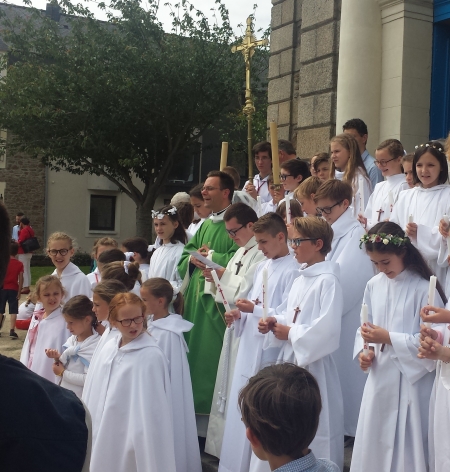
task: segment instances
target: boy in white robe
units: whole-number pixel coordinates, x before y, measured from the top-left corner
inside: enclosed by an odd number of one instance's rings
[[[343,405],[338,372],[331,353],[338,349],[343,303],[342,290],[339,281],[339,264],[324,260],[331,249],[333,231],[326,221],[313,216],[294,220],[292,245],[297,261],[306,265],[292,285],[288,299],[284,302],[281,316],[277,314],[270,308],[267,320],[260,319],[259,332],[266,334],[265,347],[280,346],[281,350],[277,359],[278,363],[294,363],[307,369],[316,379],[320,388],[322,403],[319,425],[315,438],[310,446],[315,456],[333,461],[342,469],[344,457]],[[269,471],[267,462],[263,462],[253,455],[250,471]]]
[[[287,229],[281,217],[274,213],[268,213],[262,217],[252,226],[258,246],[268,260],[259,263],[254,274],[253,285],[246,300],[240,299],[236,301],[237,309],[226,314],[227,322],[231,324],[234,319],[235,335],[241,337],[228,402],[227,418],[220,457],[219,472],[248,472],[251,450],[250,445],[245,438],[245,430],[237,404],[239,392],[246,382],[264,366],[275,361],[277,357],[279,349],[262,350],[264,336],[258,332],[258,322],[262,315],[262,301],[263,297],[262,282],[263,268],[268,270],[268,283],[267,298],[269,307],[276,308],[282,304],[290,289],[291,284],[298,274],[299,264],[290,253],[287,244]]]
[[[360,406],[366,377],[353,357],[354,334],[360,325],[360,311],[366,284],[374,274],[374,268],[368,256],[359,246],[361,236],[365,234],[365,230],[353,216],[349,206],[352,199],[352,189],[349,184],[338,180],[328,180],[322,184],[315,195],[314,199],[324,219],[330,224],[334,232],[331,252],[328,253],[326,260],[338,263],[340,267],[340,275],[339,280],[343,291],[344,301],[339,349],[332,354],[339,373],[344,405],[344,434],[351,437],[355,437]]]
[[[248,206],[242,203],[237,203],[230,206],[224,214],[225,227],[230,237],[240,247],[224,269],[216,270],[226,300],[234,309],[237,298],[246,298],[253,282],[253,276],[259,262],[264,261],[265,257],[259,249],[252,229],[253,225],[258,219],[256,212]],[[240,338],[235,336],[233,328],[227,328],[224,337],[224,342],[221,353],[214,392],[205,447],[205,452],[220,458],[220,453],[226,418],[226,399],[229,395]],[[223,299],[212,282],[210,287],[211,294],[215,297],[216,303],[223,303]],[[204,272],[205,278],[208,282],[212,281],[211,270],[207,268]],[[222,388],[226,391],[221,393]]]
[[[258,173],[254,176],[252,180],[248,180],[244,185],[243,190],[256,200],[259,195],[261,203],[262,204],[271,200],[271,196],[269,190],[269,184],[268,180],[272,169],[272,158],[271,143],[264,141],[254,145],[252,151]]]

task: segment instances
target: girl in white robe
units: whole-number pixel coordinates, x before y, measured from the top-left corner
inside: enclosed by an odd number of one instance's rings
[[[109,323],[109,317],[110,303],[115,296],[120,293],[127,293],[128,291],[124,284],[117,280],[111,279],[100,282],[93,290],[93,306],[92,310],[96,317],[98,323],[95,329],[100,336],[100,338],[96,346],[92,356],[85,380],[82,396],[83,401],[87,403],[92,390],[91,389],[93,377],[92,374],[92,369],[99,353],[108,341],[115,338],[119,335],[119,331]]]
[[[100,337],[94,328],[97,324],[96,318],[92,310],[93,306],[92,301],[84,295],[80,295],[72,298],[63,307],[62,312],[68,329],[72,334],[63,346],[64,351],[62,354],[56,349],[46,349],[46,356],[54,360],[53,369],[54,374],[60,377],[60,385],[63,387],[73,391],[80,398],[81,398],[87,372],[95,349]]]
[[[404,154],[404,150],[399,140],[393,139],[388,139],[379,145],[375,153],[376,158],[375,163],[381,171],[386,180],[377,184],[370,198],[364,213],[359,215],[359,220],[365,227],[368,230],[379,222],[389,220],[392,211],[401,191],[409,188],[404,176],[401,161]]]
[[[426,262],[398,225],[390,222],[376,224],[362,239],[369,256],[381,272],[368,282],[363,302],[368,306],[369,323],[357,331],[354,354],[359,355],[360,365],[364,371],[370,369],[364,392],[352,456],[351,471],[398,471],[423,472],[428,470],[428,435],[429,401],[434,379],[434,362],[420,359],[416,356],[420,341],[421,308],[427,304],[430,272]],[[445,297],[439,284],[435,299],[437,306],[443,306],[442,301]],[[361,353],[364,342],[369,345],[368,354]]]
[[[353,198],[350,205],[353,217],[357,218],[358,214],[363,213],[367,205],[373,189],[362,159],[357,142],[351,135],[344,133],[332,138],[330,143],[332,164],[330,171],[330,178],[340,180],[348,183],[352,186],[353,192]]]
[[[153,212],[154,225],[157,236],[161,239],[161,243],[152,254],[150,261],[150,266],[147,278],[158,277],[168,280],[178,291],[181,288],[182,280],[178,272],[177,267],[187,240],[186,233],[182,225],[175,207],[167,206]]]
[[[139,263],[135,262],[119,261],[108,263],[101,267],[102,280],[112,280],[110,279],[118,280],[124,284],[129,291],[139,296],[139,291],[141,286],[142,280]]]
[[[89,299],[92,295],[91,284],[85,274],[74,264],[70,260],[73,256],[75,251],[73,239],[67,234],[60,232],[55,232],[48,237],[47,248],[47,253],[56,269],[52,275],[56,276],[60,279],[65,292],[63,301],[68,300],[76,295],[86,295]]]
[[[53,361],[45,355],[45,350],[53,346],[62,351],[63,344],[71,334],[66,327],[66,323],[61,311],[61,305],[64,294],[64,290],[60,281],[57,276],[50,275],[42,277],[36,282],[35,289],[36,297],[40,307],[34,311],[28,332],[21,352],[20,361],[31,370],[41,376],[54,383],[59,383],[59,378],[53,373]]]
[[[151,318],[147,331],[152,335],[166,356],[169,362],[169,371],[172,389],[172,398],[174,441],[176,445],[175,458],[177,472],[198,472],[202,470],[199,450],[190,372],[186,354],[188,350],[183,333],[192,330],[193,324],[182,318],[180,314],[169,313],[169,306],[172,302],[177,312],[182,313],[183,299],[181,293],[174,294],[173,286],[166,280],[157,277],[146,280],[141,289],[141,297],[146,306],[147,313]]]
[[[419,185],[410,190],[401,192],[390,219],[404,229],[414,245],[418,248],[427,262],[432,272],[436,274],[441,285],[445,287],[448,264],[438,265],[438,256],[442,241],[442,236],[439,232],[439,223],[442,217],[450,214],[450,187],[447,183],[448,177],[448,169],[447,160],[440,143],[436,142],[430,142],[417,148],[413,162],[413,173],[414,179]]]
[[[344,460],[343,402],[337,369],[331,354],[338,349],[343,305],[343,295],[339,280],[339,265],[330,261],[325,261],[326,254],[330,251],[333,234],[331,227],[326,221],[313,216],[294,220],[292,245],[298,263],[307,265],[299,273],[291,288],[288,298],[284,303],[282,313],[277,316],[271,308],[266,321],[261,319],[259,323],[259,331],[266,335],[264,347],[282,347],[276,362],[281,363],[289,362],[305,368],[316,378],[321,391],[322,405],[318,430],[310,447],[315,456],[333,461],[342,469]],[[269,471],[268,462],[260,460],[252,454],[250,472]]]
[[[112,238],[108,237],[104,237],[97,240],[94,245],[91,254],[95,261],[96,265],[94,271],[86,275],[86,276],[91,284],[91,290],[101,281],[101,276],[98,264],[98,259],[101,254],[105,251],[118,247],[117,241]]]
[[[86,404],[92,416],[92,450],[90,468],[91,472],[176,472],[174,436],[172,421],[172,402],[170,380],[167,359],[152,337],[146,330],[145,317],[146,306],[134,293],[117,294],[111,302],[110,322],[121,332],[118,337],[109,341],[98,354],[98,359],[92,367],[93,375],[90,395]]]

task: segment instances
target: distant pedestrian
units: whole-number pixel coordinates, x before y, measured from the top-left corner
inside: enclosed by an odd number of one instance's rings
[[[17,213],[15,218],[16,224],[17,225],[13,226],[12,233],[12,239],[17,242],[19,238],[20,222],[21,219],[24,215],[24,213],[20,212],[18,213]]]
[[[20,220],[19,228],[20,227],[18,239],[19,248],[18,251],[18,259],[23,263],[24,269],[24,276],[23,289],[21,290],[21,294],[29,294],[30,292],[31,277],[30,264],[32,256],[31,252],[27,253],[26,254],[22,246],[22,243],[27,240],[34,237],[35,235],[33,228],[30,226],[30,222],[28,218],[23,216]]]

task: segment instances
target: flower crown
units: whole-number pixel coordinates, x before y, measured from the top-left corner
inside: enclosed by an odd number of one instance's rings
[[[360,244],[359,246],[361,249],[363,244],[367,244],[368,242],[375,243],[382,243],[385,245],[392,244],[399,247],[405,244],[411,240],[407,237],[402,238],[402,237],[396,235],[381,233],[377,234],[370,234],[372,235],[367,234],[363,235],[360,239]]]
[[[439,146],[438,148],[438,146],[427,143],[426,144],[422,144],[418,145],[415,146],[415,149],[418,149],[424,147],[431,147],[438,150],[438,151],[443,152],[444,152],[443,148]]]
[[[177,214],[177,210],[176,207],[170,207],[172,208],[163,211],[159,210],[155,211],[156,210],[152,210],[152,218],[155,218],[160,220],[164,218],[165,215],[172,215],[172,216]]]

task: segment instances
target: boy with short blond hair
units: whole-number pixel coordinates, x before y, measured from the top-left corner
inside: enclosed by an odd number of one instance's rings
[[[256,456],[263,460],[268,461],[271,471],[282,472],[300,472],[304,471],[319,472],[339,472],[339,466],[325,459],[316,459],[315,455],[308,447],[314,439],[319,425],[319,416],[322,405],[319,387],[314,377],[306,369],[287,363],[266,367],[252,378],[239,394],[239,405],[247,437]]]
[[[219,472],[235,472],[248,471],[251,453],[250,445],[245,439],[245,429],[238,410],[232,407],[237,404],[238,394],[248,378],[257,373],[261,367],[273,362],[277,357],[279,348],[262,350],[264,338],[258,331],[258,322],[262,315],[263,285],[262,281],[265,268],[268,276],[267,296],[268,306],[276,308],[282,304],[288,293],[293,280],[297,277],[299,266],[297,262],[290,254],[287,242],[287,228],[282,218],[274,213],[268,213],[255,222],[253,226],[254,235],[259,248],[268,260],[259,263],[254,274],[252,288],[249,293],[247,299],[238,299],[235,304],[238,308],[225,314],[228,325],[234,323],[235,333],[240,339],[229,399],[230,408],[228,408],[219,466]]]
[[[352,188],[350,184],[335,179],[325,181],[318,190],[314,197],[317,206],[317,210],[330,225],[334,233],[331,252],[327,256],[326,260],[336,262],[340,268],[339,281],[344,295],[344,299],[341,326],[340,346],[333,354],[340,380],[342,390],[344,406],[344,434],[349,437],[355,437],[361,401],[365,383],[367,377],[353,359],[354,334],[360,325],[360,313],[365,287],[368,281],[375,275],[372,263],[366,253],[359,246],[360,238],[365,234],[365,230],[353,215],[350,206],[352,199]]]
[[[300,204],[302,208],[304,214],[308,216],[317,216],[316,205],[314,199],[315,194],[322,184],[322,181],[317,177],[312,176],[304,180],[297,188],[294,192],[294,197]]]

